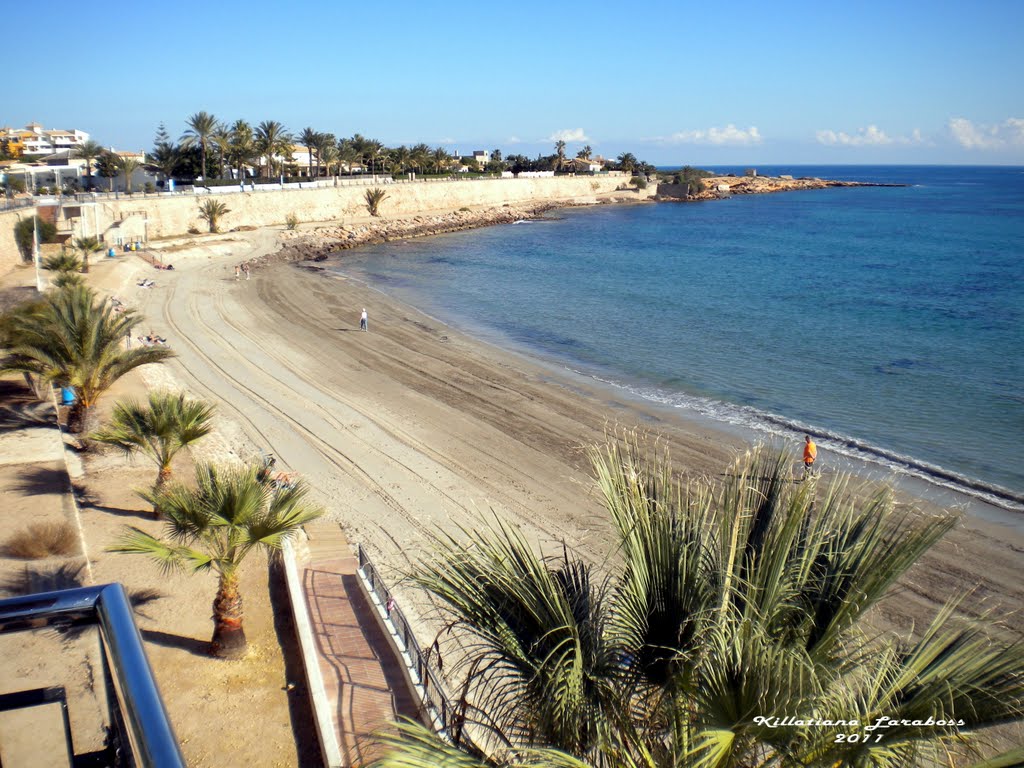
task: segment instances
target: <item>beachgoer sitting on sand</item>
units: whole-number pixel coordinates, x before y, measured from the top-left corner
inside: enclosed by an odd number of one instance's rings
[[[298,479],[299,472],[288,472],[280,471],[272,475],[271,486],[277,490],[286,490],[294,487]]]
[[[155,285],[155,281],[148,279],[144,279],[136,284],[138,286],[144,288],[149,288]]]

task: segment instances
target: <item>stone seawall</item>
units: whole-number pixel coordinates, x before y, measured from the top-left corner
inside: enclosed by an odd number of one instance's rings
[[[4,274],[25,263],[17,246],[14,235],[14,227],[21,218],[33,216],[35,208],[23,208],[15,210],[0,212],[0,274]]]
[[[380,219],[412,219],[419,215],[457,212],[464,208],[498,208],[505,205],[576,203],[595,202],[624,186],[628,180],[620,176],[562,176],[551,178],[515,179],[454,180],[380,184],[388,195],[380,205]],[[207,232],[207,224],[199,217],[199,205],[208,195],[181,194],[114,199],[98,198],[81,206],[81,216],[77,221],[75,235],[101,235],[105,243],[112,245],[138,240],[147,241],[187,234],[190,228]],[[228,207],[229,211],[220,222],[221,232],[238,227],[259,227],[281,225],[292,214],[303,224],[318,222],[350,224],[370,221],[364,194],[372,186],[340,186],[323,188],[271,190],[214,196]],[[18,214],[3,214],[0,223],[0,273],[6,273],[21,261],[13,244],[13,227]],[[30,216],[33,209],[27,207],[17,213]],[[622,192],[633,199],[640,197],[636,192]]]

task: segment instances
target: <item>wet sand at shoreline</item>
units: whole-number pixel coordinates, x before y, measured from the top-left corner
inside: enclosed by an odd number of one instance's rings
[[[599,561],[611,554],[610,529],[591,482],[585,447],[601,442],[609,429],[638,428],[660,438],[685,476],[719,476],[747,444],[735,435],[628,401],[557,374],[532,360],[482,344],[360,283],[295,264],[276,264],[254,271],[250,281],[234,279],[233,265],[243,258],[273,252],[277,233],[265,229],[232,246],[230,254],[176,261],[176,274],[152,292],[144,309],[157,332],[170,338],[179,357],[171,367],[191,393],[219,402],[221,416],[236,424],[229,451],[246,460],[262,449],[276,454],[280,468],[300,472],[330,516],[342,524],[350,541],[362,543],[394,583],[407,566],[423,554],[430,531],[480,527],[492,511],[552,552],[563,542]],[[967,515],[959,527],[924,558],[880,613],[889,627],[921,630],[950,596],[974,589],[962,612],[974,616],[994,609],[1014,633],[1023,631],[1024,588],[1019,579],[1024,537],[1014,528]],[[397,591],[417,619],[427,619],[419,595],[399,585]],[[369,333],[359,331],[360,308],[369,309]]]

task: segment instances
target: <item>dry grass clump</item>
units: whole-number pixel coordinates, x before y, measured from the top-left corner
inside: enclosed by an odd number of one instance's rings
[[[39,559],[54,555],[70,555],[78,552],[77,536],[73,527],[67,522],[46,522],[33,524],[13,535],[6,543],[6,554],[12,557],[27,559]]]

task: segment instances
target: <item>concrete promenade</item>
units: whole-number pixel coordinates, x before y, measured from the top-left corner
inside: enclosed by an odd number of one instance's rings
[[[309,556],[298,564],[309,610],[325,689],[334,717],[334,725],[342,753],[348,765],[361,766],[380,756],[380,748],[372,736],[401,716],[417,718],[418,703],[406,681],[401,660],[396,655],[359,583],[357,560],[338,524],[318,523],[307,527]]]

